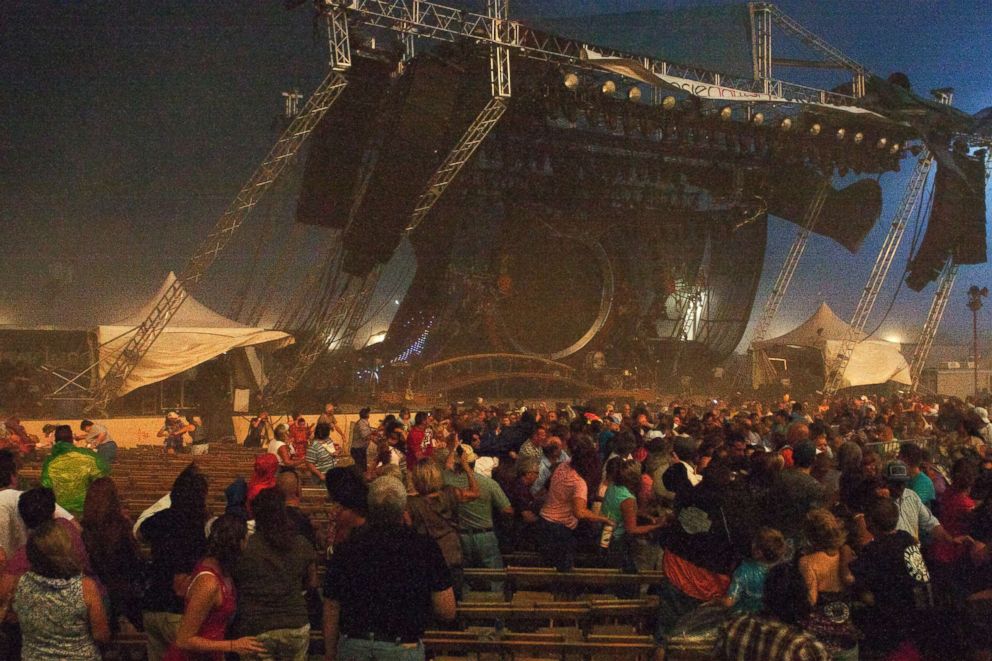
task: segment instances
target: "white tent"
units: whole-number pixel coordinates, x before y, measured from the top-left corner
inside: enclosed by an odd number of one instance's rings
[[[831,365],[840,352],[846,335],[852,327],[836,316],[826,303],[822,303],[811,317],[794,329],[778,337],[755,343],[755,350],[771,356],[785,348],[806,348],[818,350],[823,358],[825,367]],[[856,344],[845,372],[843,387],[885,383],[891,381],[902,384],[911,384],[909,365],[901,353],[899,344],[876,339],[864,339],[865,333],[860,333],[856,336],[861,340]]]
[[[119,394],[124,394],[140,387],[164,380],[235,348],[265,345],[269,349],[274,350],[293,343],[293,338],[284,332],[246,326],[218,314],[189,295],[161,334],[130,374]],[[98,326],[95,331],[98,348],[98,372],[101,377],[134,334],[135,330],[147,317],[165,292],[177,279],[171,272],[157,293],[144,305],[134,313],[112,324]]]

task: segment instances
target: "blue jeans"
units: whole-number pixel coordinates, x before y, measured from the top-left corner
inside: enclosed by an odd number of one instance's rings
[[[463,554],[463,567],[478,567],[494,569],[502,569],[504,565],[497,538],[493,530],[484,532],[460,532],[459,536]],[[503,583],[494,581],[491,585],[491,591],[500,593],[503,589]]]
[[[117,453],[118,447],[115,441],[106,441],[98,446],[96,449],[96,453],[106,461],[108,465],[114,463]]]
[[[576,542],[575,531],[562,524],[550,522],[542,517],[539,522],[539,529],[538,536],[542,558],[546,564],[551,564],[559,571],[569,571],[574,568],[576,553]]]
[[[425,657],[424,647],[422,643],[405,644],[397,642],[389,642],[342,636],[338,642],[337,658],[341,661],[423,661]]]

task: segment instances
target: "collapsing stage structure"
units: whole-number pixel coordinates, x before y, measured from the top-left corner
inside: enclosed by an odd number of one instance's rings
[[[764,259],[767,214],[793,221],[799,231],[751,340],[763,341],[812,232],[821,234],[856,252],[883,207],[877,175],[898,170],[906,156],[917,161],[910,185],[852,321],[851,344],[860,338],[911,215],[920,206],[931,165],[947,173],[943,187],[960,193],[943,197],[942,222],[968,212],[970,227],[958,223],[952,243],[925,238],[908,276],[915,289],[940,276],[940,286],[926,327],[932,343],[958,264],[984,261],[984,179],[978,196],[972,189],[983,158],[948,148],[956,140],[972,147],[969,116],[915,96],[898,80],[882,81],[768,3],[718,9],[743,38],[747,51],[706,57],[705,68],[673,63],[661,52],[659,32],[681,25],[655,11],[585,19],[510,20],[507,0],[487,0],[484,14],[419,0],[325,0],[314,5],[329,37],[330,73],[295,116],[203,244],[94,386],[91,408],[105,411],[132,371],[250,214],[310,139],[297,208],[297,222],[325,227],[333,237],[327,257],[306,277],[280,325],[298,332],[296,352],[273,373],[262,397],[277,402],[299,387],[311,366],[328,354],[359,358],[378,378],[393,369],[411,389],[452,390],[458,382],[477,388],[486,374],[458,380],[453,365],[478,370],[492,364],[493,379],[521,378],[569,383],[586,391],[644,385],[658,388],[721,364],[740,342],[750,316]],[[417,271],[381,341],[366,348],[354,346],[385,267],[405,239],[413,246]],[[831,91],[778,80],[771,73],[778,66],[830,67],[845,72],[849,81]],[[773,27],[821,56],[816,62],[772,58]],[[842,388],[847,350],[830,369],[827,390]],[[925,348],[912,364],[914,384],[926,355]],[[964,213],[947,201],[964,196],[969,201]],[[445,384],[425,380],[424,374],[444,374]],[[751,381],[742,369],[737,385]]]

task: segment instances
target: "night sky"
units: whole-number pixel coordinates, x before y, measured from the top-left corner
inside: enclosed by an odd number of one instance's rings
[[[170,269],[178,270],[270,146],[275,135],[273,122],[282,109],[281,91],[294,87],[309,93],[324,74],[327,50],[322,38],[315,40],[309,11],[283,11],[281,2],[89,2],[29,1],[0,2],[0,248],[5,257],[0,283],[0,324],[50,324],[82,328],[116,319],[151,294]],[[919,94],[940,86],[956,87],[955,106],[971,113],[992,104],[992,6],[985,0],[889,0],[867,3],[860,0],[781,0],[782,9],[880,75],[905,71]],[[814,236],[771,333],[782,332],[813,312],[823,299],[843,318],[850,317],[913,162],[905,160],[902,173],[883,176],[884,214],[859,254],[853,256],[828,240]],[[273,204],[248,223],[196,295],[222,313],[251,264],[258,235],[268,236],[263,254],[276,254],[292,229],[289,216]],[[510,3],[513,17],[677,7],[692,3],[667,0],[517,0]],[[933,286],[918,294],[903,287],[878,335],[912,337],[926,315]],[[992,266],[962,267],[944,325],[945,335],[957,339],[971,336],[965,291],[973,283],[992,286]],[[794,226],[773,219],[758,306],[763,302],[794,234]],[[307,228],[291,249],[289,276],[302,276],[326,235]],[[908,232],[868,327],[876,326],[891,301],[907,258]],[[982,314],[982,331],[992,330],[992,304]],[[476,9],[480,3],[451,0],[446,3]],[[795,80],[798,74],[782,69],[775,75]],[[288,192],[273,201],[288,205]]]

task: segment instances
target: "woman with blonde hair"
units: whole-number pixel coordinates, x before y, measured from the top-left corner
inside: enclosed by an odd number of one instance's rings
[[[440,547],[446,563],[451,570],[456,596],[460,595],[462,580],[462,551],[458,528],[458,504],[478,499],[480,492],[474,473],[467,461],[467,454],[453,450],[448,453],[445,466],[449,469],[453,468],[456,457],[460,460],[468,481],[467,488],[458,488],[444,485],[442,470],[436,461],[430,458],[420,459],[411,472],[411,482],[416,493],[407,498],[407,514],[414,529],[434,539]]]
[[[19,619],[23,640],[21,658],[25,661],[60,659],[71,661],[97,661],[102,658],[96,643],[106,643],[110,637],[109,625],[97,584],[93,579],[84,576],[70,539],[65,530],[54,521],[47,521],[34,530],[27,542],[26,551],[32,568],[17,580],[13,601],[13,609]]]

